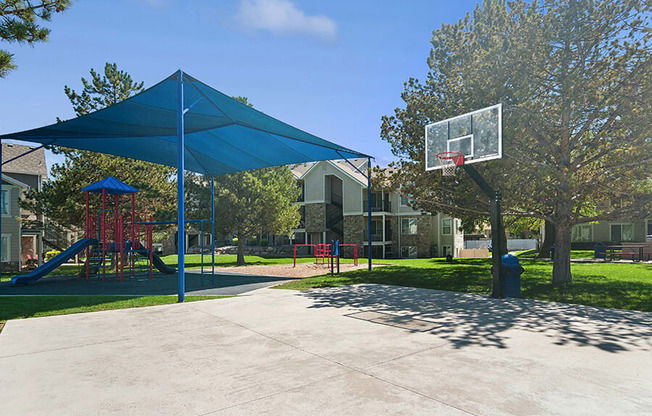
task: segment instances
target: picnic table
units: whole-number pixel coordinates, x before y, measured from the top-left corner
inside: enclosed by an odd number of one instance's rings
[[[642,261],[647,253],[648,257],[651,254],[645,252],[645,249],[651,247],[646,244],[635,245],[637,244],[632,245],[628,244],[629,245],[610,245],[605,247],[606,251],[610,254],[610,259],[613,261],[617,255],[622,259],[623,256],[631,256],[633,261]]]

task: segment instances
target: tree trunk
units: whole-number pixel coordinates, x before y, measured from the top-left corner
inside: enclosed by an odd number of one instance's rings
[[[502,223],[502,214],[500,219],[501,223],[502,227],[501,225],[502,232],[500,236],[501,240],[501,251],[500,255],[502,256],[503,255],[508,254],[508,250],[507,239],[506,229]]]
[[[553,267],[553,283],[558,283],[571,282],[570,256],[571,248],[571,225],[566,222],[562,224],[557,224],[556,231]]]
[[[243,265],[245,264],[244,253],[244,236],[240,233],[238,233],[237,236],[238,240],[237,259],[236,261],[237,265]]]
[[[555,225],[551,221],[545,220],[543,243],[538,254],[538,258],[550,258],[551,250],[552,246],[555,241],[556,237]]]

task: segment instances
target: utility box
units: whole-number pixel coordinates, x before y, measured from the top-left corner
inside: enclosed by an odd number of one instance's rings
[[[502,256],[503,276],[502,283],[501,281],[502,296],[507,297],[520,297],[521,293],[521,275],[524,271],[523,267],[521,267],[519,259],[515,256],[510,254],[506,254]]]

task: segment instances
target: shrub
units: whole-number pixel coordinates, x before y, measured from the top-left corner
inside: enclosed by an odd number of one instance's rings
[[[54,249],[47,252],[46,252],[45,256],[48,261],[57,256],[61,253],[61,251]]]
[[[258,240],[255,236],[254,238],[249,239],[249,245],[254,246],[258,246],[259,244]]]
[[[260,245],[263,246],[267,246],[269,244],[268,239],[261,239],[260,241]]]
[[[237,246],[238,244],[238,238],[233,238],[232,240],[232,244]]]

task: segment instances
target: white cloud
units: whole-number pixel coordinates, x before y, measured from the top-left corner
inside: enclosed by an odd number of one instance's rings
[[[315,36],[325,41],[333,42],[337,36],[337,25],[333,20],[323,15],[307,16],[292,0],[241,0],[238,16],[239,23],[246,29],[268,31],[275,34],[284,35],[308,35]]]

